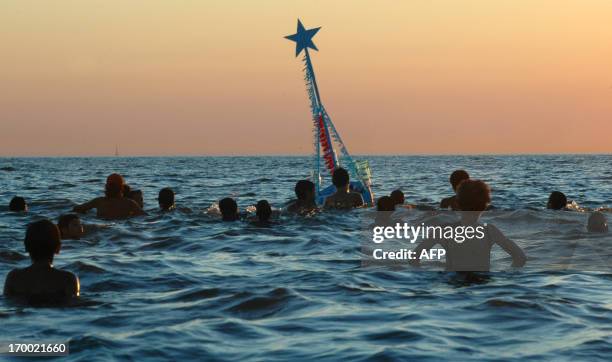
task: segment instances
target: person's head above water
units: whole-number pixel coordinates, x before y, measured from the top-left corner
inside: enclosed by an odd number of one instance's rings
[[[547,209],[560,210],[566,207],[567,203],[567,198],[565,194],[559,191],[553,191],[550,195],[547,204]]]
[[[377,200],[377,211],[395,211],[395,207],[396,203],[395,202],[391,197],[387,196],[383,196]]]
[[[125,183],[123,178],[120,174],[114,173],[107,177],[105,188],[105,193],[106,197],[111,198],[115,198],[122,197],[124,190]]]
[[[16,196],[11,199],[11,200],[9,204],[9,210],[15,212],[26,212],[28,211],[28,207],[26,202],[24,198],[22,197]]]
[[[69,214],[65,214],[60,216],[58,220],[58,226],[62,239],[78,239],[82,236],[84,231],[81,222],[80,217],[76,214],[73,213]]]
[[[452,186],[453,190],[457,191],[458,186],[464,181],[469,179],[469,174],[464,170],[455,170],[450,176],[449,180]]]
[[[130,190],[125,196],[130,199],[134,201],[142,208],[144,207],[144,200],[143,195],[141,190]]]
[[[269,221],[270,217],[271,217],[272,211],[271,207],[268,201],[266,200],[261,200],[257,202],[256,207],[256,215],[259,221],[262,222]]]
[[[396,205],[403,205],[405,201],[405,197],[403,192],[400,190],[398,189],[391,192],[390,197],[393,201],[395,206]]]
[[[332,181],[334,185],[338,189],[346,188],[349,184],[349,175],[346,169],[339,167],[334,170],[332,177]]]
[[[174,191],[170,188],[165,188],[161,189],[158,195],[158,201],[160,209],[165,210],[170,210],[174,208],[175,206],[175,195]]]
[[[294,190],[298,200],[307,201],[314,201],[315,197],[315,184],[308,180],[301,180],[296,183]]]
[[[489,186],[484,182],[480,180],[473,180],[467,179],[460,183],[457,189],[457,201],[460,211],[484,211],[490,202],[491,200]]]
[[[608,233],[608,224],[607,220],[605,216],[602,212],[597,211],[590,214],[588,219],[587,226],[587,231],[594,233]]]
[[[49,220],[39,220],[28,225],[24,242],[25,248],[29,254],[33,262],[47,262],[52,263],[55,254],[59,253],[61,246],[61,241],[60,232],[57,226]]]
[[[235,221],[239,219],[238,210],[237,204],[235,200],[231,198],[224,198],[219,201],[219,208],[221,212],[223,221]]]

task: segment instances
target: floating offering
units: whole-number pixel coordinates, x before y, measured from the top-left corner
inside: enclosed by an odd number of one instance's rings
[[[335,186],[331,185],[325,188],[321,188],[321,172],[327,170],[330,174],[342,164],[349,171],[352,181],[350,187],[355,191],[361,193],[366,204],[372,204],[372,195],[370,190],[371,182],[371,173],[368,161],[356,161],[352,158],[321,101],[313,67],[308,49],[318,50],[312,40],[313,36],[319,31],[320,27],[306,30],[298,18],[297,33],[284,37],[296,43],[296,58],[304,50],[303,61],[305,65],[304,71],[314,126],[314,153],[312,177],[316,187],[317,197],[317,203],[322,204],[326,197],[336,192]]]

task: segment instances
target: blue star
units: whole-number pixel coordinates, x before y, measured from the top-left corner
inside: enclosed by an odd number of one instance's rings
[[[298,18],[297,30],[296,34],[291,35],[284,37],[290,40],[296,42],[296,58],[300,53],[304,49],[310,48],[319,51],[315,45],[312,41],[312,37],[319,31],[320,27],[312,29],[306,30]]]

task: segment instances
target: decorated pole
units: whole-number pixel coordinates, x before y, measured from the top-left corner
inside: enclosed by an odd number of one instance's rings
[[[353,160],[331,120],[322,103],[310,55],[308,48],[318,51],[312,39],[321,27],[306,30],[298,18],[297,33],[284,37],[296,43],[296,58],[304,50],[304,71],[314,127],[314,146],[315,150],[314,161],[314,173],[313,177],[316,188],[317,195],[321,195],[321,158],[330,175],[341,163],[334,147],[335,142],[338,146],[343,163],[352,176],[361,186],[365,193],[364,195],[367,203],[371,203],[372,199],[370,188],[370,171],[367,162],[357,163]]]

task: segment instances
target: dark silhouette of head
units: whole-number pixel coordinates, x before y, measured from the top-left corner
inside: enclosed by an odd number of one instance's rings
[[[117,173],[113,173],[107,177],[105,188],[105,193],[106,197],[111,198],[119,198],[123,196],[124,192],[125,183],[123,177]]]
[[[294,190],[298,200],[307,201],[313,201],[315,198],[315,184],[308,180],[301,180],[296,183]]]
[[[346,169],[339,167],[334,170],[332,177],[332,181],[334,185],[338,189],[347,187],[349,184],[349,175]]]
[[[453,190],[457,191],[457,189],[461,182],[462,182],[469,179],[469,174],[464,170],[455,170],[450,176],[449,180],[453,188]]]
[[[168,210],[172,209],[175,205],[175,195],[174,191],[170,188],[165,188],[161,189],[158,195],[158,199],[159,207],[163,210]]]
[[[396,204],[392,198],[388,196],[383,196],[377,200],[377,211],[395,211],[395,206]]]
[[[221,212],[223,221],[235,221],[239,219],[238,210],[237,204],[235,200],[231,198],[224,198],[219,201],[219,208]]]
[[[257,202],[256,207],[256,215],[258,219],[260,222],[264,222],[269,221],[270,217],[271,217],[272,211],[271,207],[268,201],[266,200],[261,200]]]
[[[587,231],[594,233],[604,233],[608,232],[608,224],[605,215],[601,212],[596,211],[591,214],[588,219],[587,226]]]
[[[60,232],[57,226],[49,220],[39,220],[28,225],[26,232],[24,243],[26,251],[28,252],[33,262],[52,262],[55,254],[59,253],[61,246]]]
[[[484,182],[480,180],[473,180],[467,179],[460,183],[457,189],[457,201],[460,211],[476,211],[480,212],[485,210],[491,200],[489,186]]]
[[[398,189],[391,192],[390,197],[393,201],[395,205],[403,205],[405,201],[405,197],[403,192],[400,190]]]
[[[11,199],[11,200],[9,204],[9,209],[10,211],[19,212],[26,212],[28,209],[27,203],[23,197],[16,196]]]
[[[553,191],[550,195],[547,204],[547,208],[549,209],[556,210],[560,210],[566,207],[567,203],[567,198],[565,194],[559,191]]]
[[[131,188],[129,184],[124,184],[123,189],[123,195],[127,195],[131,192]]]
[[[77,239],[81,237],[83,233],[83,227],[80,218],[77,214],[71,213],[69,214],[65,214],[60,216],[58,220],[58,226],[62,239]]]
[[[143,194],[141,190],[130,190],[126,195],[127,198],[132,200],[134,201],[142,208],[144,207],[144,203]]]

